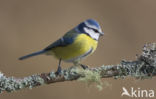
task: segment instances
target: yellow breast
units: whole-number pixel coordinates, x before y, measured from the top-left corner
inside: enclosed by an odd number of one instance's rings
[[[93,53],[97,47],[97,44],[98,42],[85,34],[81,34],[77,36],[72,44],[62,47],[57,47],[53,49],[52,48],[52,52],[56,58],[60,59],[61,58],[63,60],[69,60],[74,58],[77,57],[81,56],[88,52],[91,48],[93,49],[91,53]]]

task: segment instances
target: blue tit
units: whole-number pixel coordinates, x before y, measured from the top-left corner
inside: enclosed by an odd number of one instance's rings
[[[34,56],[43,54],[47,55],[51,55],[58,59],[59,61],[58,70],[57,68],[57,72],[58,74],[61,70],[61,65],[60,65],[62,60],[66,62],[71,62],[75,65],[80,65],[80,60],[81,60],[90,55],[96,50],[98,43],[99,37],[103,35],[105,33],[103,33],[101,28],[98,22],[92,19],[89,19],[81,23],[74,28],[67,32],[64,36],[59,39],[42,50],[19,58],[19,60],[21,60]]]

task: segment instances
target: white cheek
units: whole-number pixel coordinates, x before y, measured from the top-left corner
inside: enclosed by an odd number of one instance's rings
[[[92,29],[84,28],[84,31],[90,35],[93,39],[98,40],[100,35],[99,33],[95,33]]]

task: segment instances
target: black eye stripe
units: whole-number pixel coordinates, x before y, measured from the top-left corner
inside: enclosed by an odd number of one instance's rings
[[[98,33],[99,31],[95,29],[92,28],[94,32]]]

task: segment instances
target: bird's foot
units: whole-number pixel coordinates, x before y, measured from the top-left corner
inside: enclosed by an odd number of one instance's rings
[[[57,71],[54,73],[57,75],[61,75],[61,70],[62,72],[61,66],[58,66]]]
[[[80,65],[84,70],[90,68],[86,65],[80,64]]]

